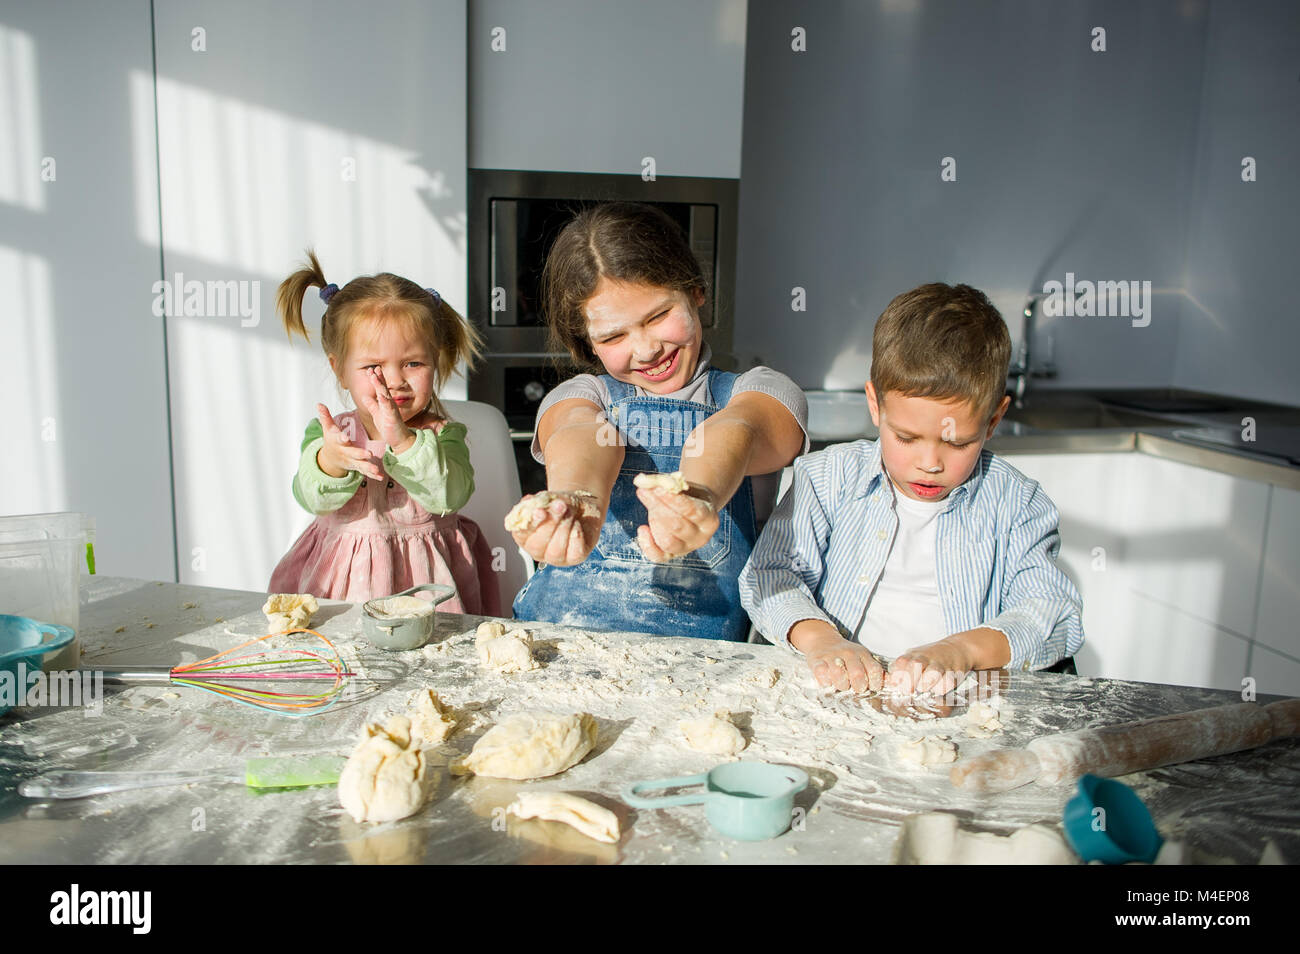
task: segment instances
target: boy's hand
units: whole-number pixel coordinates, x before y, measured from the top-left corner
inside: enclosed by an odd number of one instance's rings
[[[647,509],[647,525],[638,526],[637,535],[638,545],[646,558],[655,562],[665,562],[687,555],[707,543],[720,525],[712,493],[703,487],[693,486],[684,492],[675,493],[659,489],[638,488],[636,492],[639,500]]]
[[[913,649],[895,659],[886,680],[886,686],[903,694],[927,692],[944,695],[954,690],[971,670],[976,667],[965,645],[954,637],[949,637],[942,640]]]
[[[881,690],[885,675],[883,666],[866,647],[843,638],[834,627],[823,620],[801,620],[790,629],[789,642],[803,654],[818,684],[842,691],[852,690],[858,692],[866,690],[876,691]]]
[[[324,444],[317,453],[317,466],[329,476],[339,478],[354,470],[375,480],[383,480],[384,476],[378,464],[366,448],[350,442],[325,405],[317,404],[318,418],[322,426]]]
[[[396,455],[410,448],[415,438],[414,432],[406,425],[386,386],[382,371],[376,367],[369,370],[373,392],[367,393],[363,388],[356,396],[370,416],[381,437]]]
[[[561,566],[577,565],[585,560],[598,541],[605,517],[603,510],[595,505],[592,496],[560,491],[552,491],[559,499],[554,500],[543,510],[537,511],[541,521],[531,528],[511,531],[515,542],[537,562]],[[533,495],[527,495],[522,500],[527,500]]]

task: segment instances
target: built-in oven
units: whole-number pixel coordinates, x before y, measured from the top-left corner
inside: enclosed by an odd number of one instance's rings
[[[717,366],[731,369],[738,187],[737,180],[701,178],[659,177],[649,182],[637,176],[469,169],[469,315],[485,338],[485,357],[468,380],[468,397],[500,408],[511,426],[524,493],[544,489],[544,470],[533,462],[529,451],[537,408],[548,390],[576,372],[565,355],[548,353],[540,300],[540,281],[547,254],[563,226],[584,207],[602,201],[624,200],[654,203],[681,226],[709,284],[709,295],[700,317]]]

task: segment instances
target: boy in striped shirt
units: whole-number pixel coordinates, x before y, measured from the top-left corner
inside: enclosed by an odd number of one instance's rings
[[[741,601],[761,634],[802,654],[820,685],[842,689],[950,692],[969,671],[1001,668],[1074,670],[1069,659],[1083,644],[1081,597],[1055,562],[1060,545],[1057,508],[1035,481],[983,448],[1011,403],[1005,392],[1011,340],[1001,315],[983,293],[969,286],[934,283],[895,297],[875,324],[867,403],[880,437],[837,445],[795,460],[793,484],[766,525],[740,578]],[[881,657],[894,658],[887,672]]]

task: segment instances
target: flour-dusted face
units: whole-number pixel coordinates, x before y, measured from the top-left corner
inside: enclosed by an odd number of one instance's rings
[[[430,354],[423,338],[406,321],[369,319],[359,321],[352,327],[347,359],[342,366],[331,356],[331,365],[344,388],[350,392],[360,412],[365,413],[359,395],[375,393],[369,369],[376,366],[382,371],[387,388],[405,423],[409,422],[428,408],[434,393],[434,356]]]
[[[694,375],[702,346],[702,330],[698,317],[699,300],[692,302],[684,292],[648,285],[617,282],[602,277],[595,293],[586,303],[588,336],[594,352],[609,374],[619,381],[639,386],[650,393],[669,394],[684,388]]]
[[[934,501],[942,499],[969,477],[978,462],[985,441],[991,436],[1010,403],[1005,397],[987,425],[968,402],[908,396],[895,391],[887,392],[881,403],[870,381],[866,387],[871,417],[878,428],[883,465],[897,489],[913,500]]]

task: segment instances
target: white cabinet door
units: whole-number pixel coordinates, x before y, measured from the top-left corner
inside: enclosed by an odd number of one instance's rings
[[[1256,642],[1290,658],[1296,666],[1300,663],[1300,631],[1300,492],[1274,487],[1270,503],[1267,536],[1260,589],[1259,610],[1255,633]],[[1290,689],[1290,694],[1300,694],[1300,679]]]
[[[1253,628],[1269,490],[1267,485],[1202,468],[1140,454],[1129,454],[1132,479],[1116,503],[1126,521],[1125,568],[1134,591],[1249,639]]]
[[[303,310],[313,341],[289,340],[275,313],[276,287],[314,245],[327,279],[341,285],[359,275],[388,270],[439,290],[450,305],[465,310],[466,100],[465,0],[364,4],[295,0],[266,4],[171,0],[155,6],[158,124],[165,278],[185,286],[178,290],[188,307],[190,287],[202,292],[195,309],[184,307],[167,319],[181,581],[253,590],[266,588],[272,568],[311,518],[296,505],[289,490],[303,431],[319,400],[337,411],[343,403],[316,334],[323,306],[312,293]],[[213,290],[234,287],[237,303],[216,301]]]
[[[159,276],[157,180],[152,93],[140,95],[134,77],[152,75],[149,0],[123,0],[115,3],[6,3],[0,21],[0,232],[0,403],[6,411],[4,449],[0,456],[0,515],[80,510],[97,518],[97,572],[150,579],[172,580],[175,567],[162,323],[151,311],[152,289]]]

